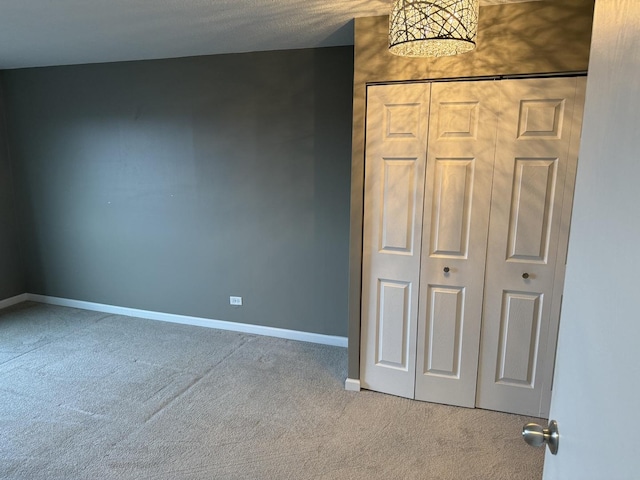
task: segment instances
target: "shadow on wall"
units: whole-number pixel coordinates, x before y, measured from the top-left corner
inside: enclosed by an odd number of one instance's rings
[[[9,160],[9,153],[6,136],[4,92],[2,87],[3,79],[0,71],[0,273],[0,301],[18,295],[25,292],[24,264],[20,248],[19,235],[17,226],[15,194],[12,181],[13,174]]]
[[[474,51],[458,56],[420,59],[396,56],[388,52],[388,16],[356,19],[356,82],[423,80],[430,79],[527,74],[534,72],[568,72],[585,70],[584,59],[588,58],[593,0],[565,0],[562,6],[554,7],[545,2],[534,2],[480,7],[477,47]]]

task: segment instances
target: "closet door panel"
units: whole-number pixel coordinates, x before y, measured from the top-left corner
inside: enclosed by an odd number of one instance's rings
[[[513,261],[546,263],[549,252],[553,221],[555,193],[557,189],[558,158],[516,158],[514,162],[513,182],[507,244],[508,246],[507,261]]]
[[[365,171],[365,206],[364,211],[361,352],[361,386],[365,388],[406,397],[413,398],[414,393],[416,342],[425,166],[430,84],[369,86],[368,90]]]
[[[537,294],[514,292],[503,292],[500,323],[497,372],[496,377],[497,381],[503,384],[532,387],[535,374],[537,347],[539,342],[540,320],[542,309],[542,296]]]
[[[427,293],[428,303],[426,310],[430,316],[426,320],[426,335],[428,342],[426,350],[424,371],[431,375],[459,379],[460,375],[460,360],[462,344],[462,326],[464,306],[464,289],[459,287],[436,287],[430,286]]]
[[[433,83],[432,92],[423,229],[418,330],[418,344],[415,399],[470,407],[474,407],[481,322],[485,259],[497,122],[498,86],[496,82]]]
[[[474,183],[475,163],[475,158],[436,158],[435,163],[435,177],[433,182],[428,182],[434,186],[430,232],[430,254],[451,258],[464,258],[468,253],[470,220],[472,201],[472,191]]]
[[[501,115],[499,123],[487,257],[482,337],[477,398],[477,407],[536,416],[544,415],[548,406],[543,403],[544,390],[550,390],[557,328],[557,321],[551,321],[559,316],[559,302],[562,289],[563,269],[566,252],[558,246],[566,245],[582,111],[583,80],[576,78],[511,80],[501,82]]]

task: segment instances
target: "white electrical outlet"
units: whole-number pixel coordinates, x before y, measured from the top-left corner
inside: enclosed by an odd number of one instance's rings
[[[242,304],[242,297],[234,296],[230,296],[230,305],[239,306],[243,305]]]

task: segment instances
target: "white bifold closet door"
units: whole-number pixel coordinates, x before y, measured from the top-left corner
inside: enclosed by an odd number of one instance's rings
[[[498,116],[499,82],[487,81],[433,83],[432,90],[426,176],[418,324],[418,339],[415,393],[415,399],[469,407],[475,406],[475,398],[482,311],[484,278],[492,180]]]
[[[423,204],[430,84],[422,84],[372,86],[368,88],[367,107],[365,191],[363,246],[362,311],[361,337],[363,345],[361,360],[361,383],[364,388],[411,398],[414,396],[417,324]]]
[[[549,403],[582,112],[585,81],[582,77],[515,80],[448,82],[369,86],[368,91],[366,137],[361,344],[361,387],[427,401],[539,416],[546,414]]]
[[[500,119],[497,140],[487,258],[480,366],[476,407],[528,415],[547,417],[549,408],[571,212],[583,111],[586,78],[577,77],[501,81]]]

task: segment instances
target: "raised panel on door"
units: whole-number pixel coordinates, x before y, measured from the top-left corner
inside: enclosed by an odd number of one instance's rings
[[[365,187],[363,237],[362,318],[361,333],[361,387],[411,398],[414,394],[416,341],[423,200],[430,84],[407,85],[381,85],[368,87],[366,130]]]
[[[415,399],[471,407],[475,404],[478,352],[480,337],[485,259],[497,122],[498,86],[496,82],[433,83],[432,90],[423,228]]]
[[[567,241],[583,104],[584,80],[579,78],[510,80],[501,82],[501,115],[499,123],[488,242],[482,336],[476,406],[482,408],[543,417],[548,410]]]
[[[537,350],[539,335],[543,298],[542,294],[504,291],[502,299],[496,373],[496,382],[505,385],[523,386],[531,388],[534,384]]]

